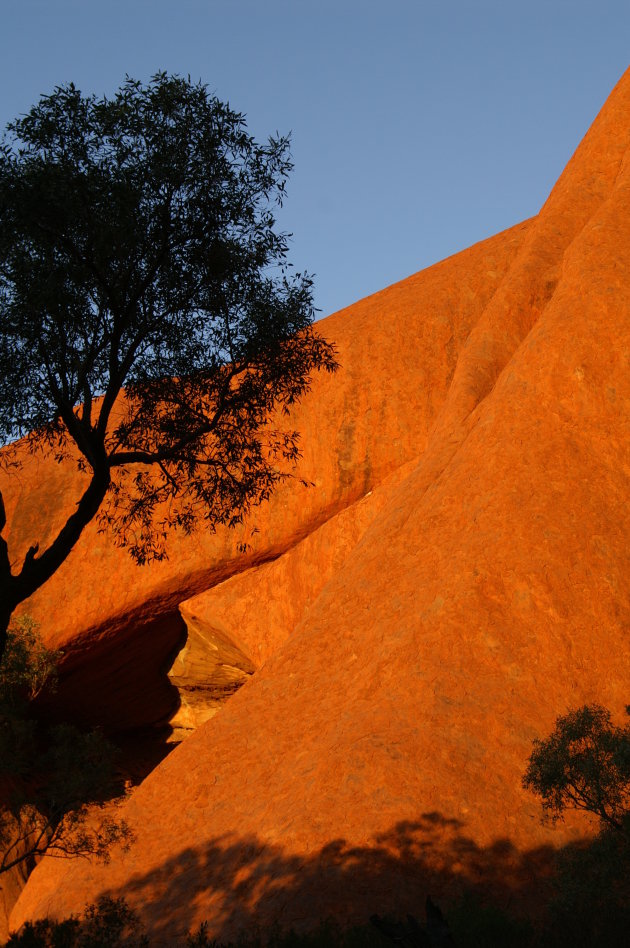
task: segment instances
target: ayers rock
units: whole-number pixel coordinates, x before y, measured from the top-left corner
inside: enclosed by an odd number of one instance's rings
[[[68,713],[117,728],[168,721],[193,731],[132,793],[121,809],[138,836],[134,846],[105,865],[44,859],[33,871],[12,913],[12,927],[44,914],[64,916],[104,893],[125,896],[147,923],[153,944],[173,944],[177,935],[207,918],[211,935],[227,940],[253,924],[311,927],[327,916],[362,922],[373,912],[417,913],[425,897],[479,882],[505,894],[526,890],[548,848],[590,829],[584,822],[555,830],[540,824],[539,808],[520,783],[533,738],[549,732],[557,715],[586,701],[599,701],[620,714],[630,694],[630,71],[612,93],[537,216],[324,320],[320,329],[337,344],[342,371],[318,380],[296,414],[304,454],[299,473],[315,486],[286,485],[238,531],[173,538],[170,561],[139,569],[105,536],[89,531],[66,565],[27,607],[66,654],[60,700]],[[3,488],[9,493],[10,549],[18,552],[73,504],[79,474],[39,459]],[[184,619],[189,637],[167,680],[165,672],[185,638]],[[216,712],[219,698],[242,685]]]

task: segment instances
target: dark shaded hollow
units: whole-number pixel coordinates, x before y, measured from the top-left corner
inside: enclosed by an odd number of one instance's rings
[[[186,626],[178,611],[157,617],[148,622],[131,625],[116,634],[92,639],[88,649],[67,650],[60,661],[58,685],[55,691],[41,696],[36,703],[36,712],[50,721],[69,721],[81,727],[98,727],[111,734],[165,725],[179,706],[179,693],[166,676],[176,656],[186,641]]]

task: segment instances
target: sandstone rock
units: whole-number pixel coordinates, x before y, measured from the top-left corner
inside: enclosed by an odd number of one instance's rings
[[[240,687],[255,670],[255,666],[251,660],[232,640],[213,624],[200,622],[195,614],[188,616],[186,645],[178,654],[168,674],[168,678],[178,691],[180,701],[178,709],[169,722],[177,741],[215,714],[226,700]]]
[[[315,486],[303,487],[298,480],[285,485],[239,529],[200,530],[190,538],[176,534],[169,539],[170,560],[139,568],[93,523],[59,572],[23,606],[38,621],[47,643],[65,652],[57,703],[59,714],[115,729],[163,722],[177,709],[177,694],[165,676],[186,634],[177,608],[181,602],[257,564],[273,560],[369,491],[424,449],[431,426],[448,391],[458,354],[525,236],[529,225],[522,224],[377,294],[322,322],[322,332],[337,343],[342,369],[332,377],[316,377],[312,391],[290,421],[302,434],[299,475]],[[44,544],[69,514],[81,491],[82,475],[70,464],[58,465],[51,458],[27,456],[19,473],[0,471],[0,484],[7,508],[9,553],[16,564],[34,541]],[[244,540],[251,548],[246,556],[238,551]]]
[[[104,892],[125,895],[148,923],[154,944],[170,944],[187,928],[208,918],[211,934],[226,940],[255,923],[309,928],[331,913],[343,921],[365,920],[374,910],[417,913],[428,887],[436,895],[472,881],[511,895],[525,892],[552,846],[589,829],[578,821],[556,831],[540,825],[538,805],[519,784],[533,737],[549,731],[558,713],[594,699],[620,713],[628,699],[630,592],[630,179],[630,71],[619,82],[537,218],[341,313],[321,327],[340,344],[344,375],[318,384],[299,421],[306,435],[304,464],[317,490],[284,492],[258,517],[261,531],[251,562],[277,559],[181,607],[206,628],[224,629],[232,645],[259,667],[227,704],[174,751],[138,788],[124,809],[139,838],[131,852],[104,867],[41,861],[12,913],[12,925],[45,913],[68,914]],[[147,615],[191,594],[198,579],[206,589],[238,568],[227,537],[201,542],[199,567],[186,573],[181,562],[147,573]],[[407,476],[387,487],[382,507],[360,524],[347,547],[341,511],[415,457]],[[276,579],[289,599],[327,547],[313,531],[329,519],[331,567],[322,584],[311,576],[293,606],[266,605]],[[253,617],[229,613],[237,597],[260,614],[261,640]],[[129,616],[143,588],[120,592]]]
[[[304,618],[326,584],[340,568],[375,516],[384,507],[394,488],[409,473],[410,463],[398,469],[381,484],[358,501],[341,511],[278,558],[238,574],[181,604],[180,610],[187,627],[186,645],[178,655],[168,675],[170,681],[179,691],[181,706],[170,722],[176,738],[213,716],[231,694],[284,643]]]

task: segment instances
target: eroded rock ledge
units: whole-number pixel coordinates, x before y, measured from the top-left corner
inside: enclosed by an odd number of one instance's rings
[[[200,621],[191,613],[186,616],[187,634],[186,643],[177,656],[168,674],[168,678],[179,694],[179,707],[168,723],[172,731],[169,740],[180,740],[205,721],[214,716],[227,699],[254,673],[256,667],[252,661],[223,631]]]

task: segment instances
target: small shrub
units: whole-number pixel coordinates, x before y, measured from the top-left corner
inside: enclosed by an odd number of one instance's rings
[[[38,624],[29,616],[22,616],[13,620],[7,631],[6,643],[0,664],[0,708],[4,713],[21,702],[34,700],[45,688],[52,690],[56,687],[58,663],[61,653],[46,647],[38,631]]]
[[[32,618],[23,617],[13,622],[7,633],[7,644],[0,663],[0,875],[22,861],[32,868],[35,858],[46,853],[66,857],[87,856],[107,860],[113,845],[129,846],[133,835],[125,822],[105,813],[99,821],[94,819],[96,812],[117,791],[114,782],[115,747],[98,731],[84,732],[69,724],[48,725],[33,714],[31,704],[44,688],[56,686],[58,653],[46,647]]]
[[[141,924],[136,914],[127,904],[125,900],[102,897],[94,904],[88,906],[81,917],[73,916],[62,921],[46,919],[26,923],[19,933],[12,935],[7,943],[6,948],[148,948],[149,944],[147,936],[143,933]]]

